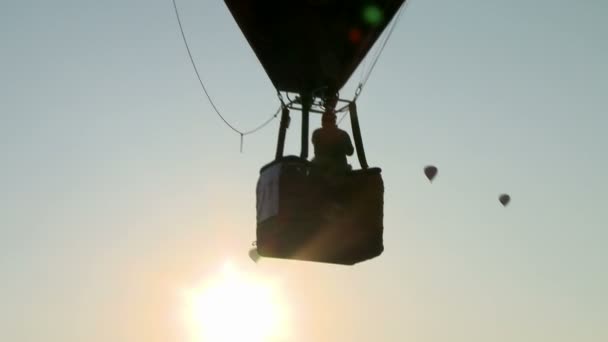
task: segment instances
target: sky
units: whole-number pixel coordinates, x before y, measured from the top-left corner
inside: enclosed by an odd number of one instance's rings
[[[608,214],[607,208],[608,86],[608,3],[602,0],[562,1],[412,0],[404,11],[357,103],[368,163],[381,167],[385,185],[385,252],[379,257],[351,267],[264,259],[255,265],[246,255],[255,237],[255,189],[260,167],[274,158],[278,120],[256,134],[245,137],[241,153],[239,137],[216,116],[195,77],[169,0],[46,1],[26,0],[0,3],[0,275],[0,341],[183,341],[185,335],[179,318],[179,292],[215,272],[228,260],[246,273],[279,280],[293,314],[290,341],[386,341],[449,342],[514,341],[608,341]],[[221,0],[177,0],[194,59],[216,105],[232,124],[246,131],[267,119],[280,104],[270,81]],[[299,154],[299,120],[294,116],[285,147],[286,154]],[[429,163],[437,166],[440,173],[431,185],[421,169]],[[341,94],[351,98],[360,75],[358,70]],[[504,191],[512,196],[512,203],[504,209],[496,198]],[[311,118],[311,128],[319,127],[319,117]]]

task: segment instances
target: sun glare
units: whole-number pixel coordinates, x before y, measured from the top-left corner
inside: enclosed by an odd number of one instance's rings
[[[194,342],[234,342],[238,341],[259,342],[281,341],[286,337],[287,329],[287,313],[283,302],[279,297],[279,288],[277,284],[238,272],[232,265],[226,264],[218,276],[209,279],[200,286],[188,291],[186,297],[187,317]]]

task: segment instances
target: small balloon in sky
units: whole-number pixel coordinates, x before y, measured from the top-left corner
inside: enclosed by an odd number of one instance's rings
[[[438,171],[437,167],[431,165],[424,167],[424,173],[431,183],[437,174],[438,172]]]
[[[261,257],[258,253],[257,250],[257,248],[253,248],[249,250],[249,256],[253,261],[257,263],[258,261]]]
[[[499,200],[500,202],[503,206],[507,206],[509,203],[511,198],[510,197],[508,194],[502,194],[499,196]]]

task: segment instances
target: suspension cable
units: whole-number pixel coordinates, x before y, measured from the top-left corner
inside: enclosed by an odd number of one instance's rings
[[[343,120],[348,116],[349,112],[347,109],[346,112],[345,110],[343,114],[342,112],[342,117],[338,120],[337,125],[340,125]]]
[[[184,43],[191,63],[200,84],[210,104],[215,112],[227,126],[235,132],[240,135],[241,139],[241,153],[242,151],[242,147],[243,137],[246,135],[252,134],[260,130],[266,126],[277,117],[283,104],[282,98],[279,96],[280,101],[281,99],[282,106],[269,118],[261,124],[254,128],[250,130],[246,131],[241,131],[228,122],[220,112],[213,101],[205,86],[197,67],[188,44],[184,31],[180,16],[176,2],[176,0],[172,0],[181,35]]]
[[[394,19],[390,25],[389,29],[382,43],[371,64],[370,68],[362,77],[360,82],[357,87],[353,101],[355,101],[361,93],[363,88],[367,82],[383,51],[387,44],[387,43],[395,28],[397,23],[400,19],[402,13],[409,4],[410,0],[406,0],[405,4],[399,9]]]

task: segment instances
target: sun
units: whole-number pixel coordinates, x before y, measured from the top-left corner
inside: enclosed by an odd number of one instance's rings
[[[218,276],[207,280],[201,285],[193,289],[186,291],[186,317],[192,337],[192,342],[235,342],[240,341],[257,342],[284,341],[287,331],[287,312],[284,301],[279,298],[279,289],[278,284],[247,275],[239,272],[230,264],[226,264]]]

